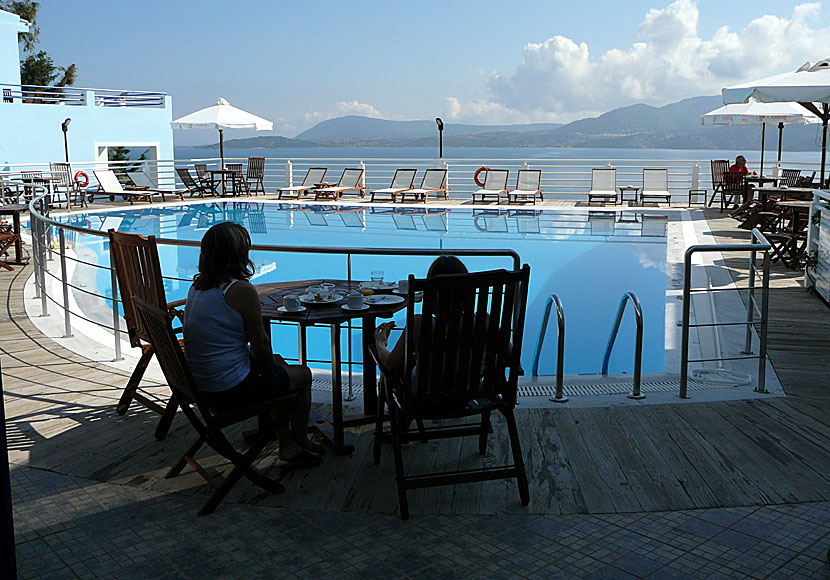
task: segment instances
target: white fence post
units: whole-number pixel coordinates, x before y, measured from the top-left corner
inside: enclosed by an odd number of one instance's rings
[[[289,188],[293,186],[293,165],[291,160],[287,160],[285,167],[285,186]]]

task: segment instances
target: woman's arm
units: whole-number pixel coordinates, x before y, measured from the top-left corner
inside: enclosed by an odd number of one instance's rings
[[[395,372],[404,372],[406,340],[403,332],[399,337],[393,349],[388,349],[388,340],[391,330],[396,327],[394,322],[389,322],[379,325],[375,332],[375,339],[379,356],[384,364],[391,370]],[[421,319],[420,315],[415,315],[413,323],[414,340],[417,342],[420,332]]]
[[[271,350],[271,343],[263,323],[258,294],[254,286],[247,281],[239,280],[225,293],[225,301],[233,309],[242,315],[247,335],[253,356],[259,361],[269,366],[277,364]]]

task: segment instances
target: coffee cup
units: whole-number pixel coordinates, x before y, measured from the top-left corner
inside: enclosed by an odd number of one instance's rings
[[[407,294],[408,292],[408,279],[403,279],[405,280],[399,280],[398,283],[398,292],[401,294]]]
[[[284,297],[284,307],[286,311],[292,312],[299,311],[301,307],[300,301],[298,296],[292,294]]]
[[[353,291],[348,294],[347,299],[347,305],[349,309],[362,309],[364,305],[364,296],[359,292]]]

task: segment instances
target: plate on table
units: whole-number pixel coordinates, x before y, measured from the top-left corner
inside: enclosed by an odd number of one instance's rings
[[[360,288],[366,289],[370,289],[376,291],[389,291],[398,287],[398,283],[394,281],[367,281],[360,283]]]
[[[341,294],[334,294],[331,298],[327,298],[315,299],[315,296],[311,294],[304,294],[299,297],[301,302],[305,304],[316,305],[328,305],[333,304],[340,301],[344,299],[344,296]]]
[[[365,302],[361,307],[356,308],[352,308],[347,304],[342,304],[341,308],[348,311],[362,311],[367,309],[371,306]]]
[[[404,301],[403,296],[387,294],[382,295],[375,295],[369,296],[364,298],[364,302],[369,305],[392,305],[400,303]]]
[[[418,301],[422,299],[423,297],[423,291],[415,291],[414,296],[415,300]],[[408,295],[408,293],[406,292],[402,292],[397,288],[393,289],[393,293],[404,297]]]
[[[303,312],[307,309],[306,308],[305,306],[300,306],[299,309],[295,310],[288,310],[284,307],[286,306],[281,306],[276,309],[280,312],[285,313],[298,313]]]

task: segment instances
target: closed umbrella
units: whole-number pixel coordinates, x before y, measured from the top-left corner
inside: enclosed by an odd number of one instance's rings
[[[820,186],[826,187],[825,173],[827,146],[827,127],[830,120],[830,58],[812,64],[807,62],[794,72],[782,74],[722,89],[723,100],[725,104],[746,103],[752,98],[762,102],[798,102],[803,108],[817,116],[822,123],[821,175]]]
[[[224,98],[220,98],[215,105],[197,111],[175,120],[171,123],[174,129],[189,129],[198,128],[215,129],[219,130],[221,166],[224,170],[223,129],[254,129],[258,131],[264,130],[268,131],[273,130],[273,123],[267,120],[230,105]]]
[[[765,143],[765,125],[769,123],[778,125],[778,154],[777,159],[780,164],[782,151],[782,131],[785,124],[799,124],[818,123],[820,119],[797,103],[789,102],[762,103],[751,97],[748,102],[726,105],[703,115],[701,121],[701,125],[726,125],[735,126],[760,124],[762,128],[761,139],[761,162],[760,173],[763,174]]]

